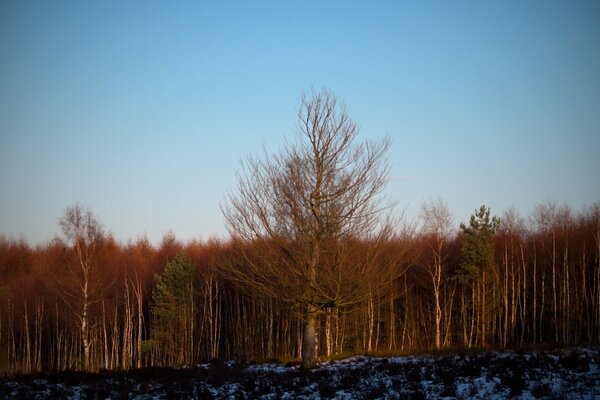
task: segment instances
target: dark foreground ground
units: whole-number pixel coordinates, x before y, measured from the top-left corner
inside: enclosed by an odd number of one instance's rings
[[[181,398],[224,399],[441,399],[459,398],[500,399],[510,398],[525,399],[541,398],[552,399],[600,399],[600,348],[577,348],[552,351],[526,351],[459,353],[424,356],[392,357],[371,357],[357,356],[337,361],[321,363],[319,367],[310,371],[302,371],[296,366],[276,364],[250,364],[234,362],[203,364],[188,368],[143,369],[126,372],[105,372],[96,374],[70,373],[19,376],[0,380],[0,399],[177,399]]]

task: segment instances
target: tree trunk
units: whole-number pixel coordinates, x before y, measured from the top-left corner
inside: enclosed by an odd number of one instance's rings
[[[139,279],[136,273],[136,279],[135,283],[134,292],[136,296],[137,304],[137,333],[136,346],[137,352],[136,365],[137,369],[142,367],[142,344],[143,322],[143,300],[142,287]]]
[[[522,347],[525,339],[526,326],[527,322],[526,316],[527,306],[527,271],[523,247],[522,243],[520,248],[521,252],[521,256],[523,279],[522,295],[521,316],[521,333],[520,344]],[[535,343],[535,309],[533,310],[534,322],[534,333],[533,340]],[[533,278],[535,284],[535,274]],[[534,297],[536,294],[534,291]]]
[[[533,301],[532,315],[533,337],[533,342],[536,343],[538,337],[537,322],[537,312],[538,294],[537,285],[538,281],[537,272],[537,252],[536,247],[534,242],[533,247],[533,259],[532,263],[533,271],[532,277],[533,291],[532,301]]]
[[[436,283],[434,286],[434,290],[435,312],[435,346],[438,351],[441,347],[441,328],[442,312],[440,302],[439,284]]]
[[[26,300],[24,306],[24,329],[25,337],[24,335],[25,347],[25,353],[23,357],[23,361],[22,362],[24,366],[23,368],[25,373],[31,373],[31,345],[29,327],[28,308]]]
[[[85,274],[84,276],[83,293],[83,310],[81,318],[81,325],[80,327],[83,346],[84,356],[83,363],[85,372],[90,369],[90,346],[88,320],[88,281],[87,270],[84,270]]]
[[[553,228],[552,235],[552,283],[553,305],[553,309],[555,340],[556,343],[560,343],[559,338],[559,333],[558,310],[557,300],[556,277],[556,241],[554,229]]]
[[[390,321],[389,326],[389,334],[388,343],[389,341],[388,350],[391,351],[396,348],[396,342],[395,338],[396,334],[395,319],[394,302],[393,291],[392,293],[393,287],[390,291],[390,303],[389,310],[390,312],[389,317]]]
[[[483,270],[482,275],[482,298],[481,303],[482,301],[481,308],[481,327],[482,329],[481,333],[482,337],[481,339],[482,347],[486,348],[486,336],[487,332],[486,317],[486,310],[487,306],[486,301],[486,275],[485,266],[481,269]]]
[[[372,344],[373,343],[374,325],[375,314],[373,296],[370,291],[368,298],[367,307],[367,319],[368,317],[367,326],[367,340],[366,347],[368,353],[371,353],[373,349]]]
[[[316,364],[317,359],[316,350],[316,314],[317,308],[313,305],[308,305],[305,317],[303,332],[302,347],[302,369],[312,369]]]
[[[332,316],[331,318],[332,311],[328,310],[326,314],[325,325],[325,342],[326,356],[330,358],[333,352],[333,348],[332,327],[331,329],[332,321]]]

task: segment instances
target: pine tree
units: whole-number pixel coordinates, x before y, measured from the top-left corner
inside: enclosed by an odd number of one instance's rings
[[[179,252],[166,266],[162,273],[156,275],[156,284],[152,296],[154,304],[152,311],[153,322],[151,334],[152,346],[159,363],[170,365],[176,364],[181,365],[193,361],[194,355],[195,292],[194,286],[195,268],[190,258]]]
[[[461,269],[464,275],[473,279],[474,283],[473,292],[479,292],[477,301],[480,306],[480,312],[481,342],[482,346],[486,346],[487,322],[487,304],[486,295],[488,283],[487,282],[487,270],[490,268],[493,261],[493,237],[498,227],[500,222],[497,217],[490,218],[490,209],[482,205],[478,211],[476,210],[474,215],[471,216],[470,223],[468,227],[461,223],[460,227],[463,232],[462,243],[462,256]],[[474,310],[475,314],[475,304],[473,304]]]

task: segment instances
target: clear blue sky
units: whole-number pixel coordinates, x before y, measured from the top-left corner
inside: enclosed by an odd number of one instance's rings
[[[513,205],[525,216],[539,203],[551,200],[579,209],[600,200],[600,1],[505,1],[493,2],[433,1],[389,2],[315,1],[179,2],[157,1],[4,1],[0,2],[0,234],[16,238],[22,235],[32,243],[44,243],[60,232],[57,221],[66,207],[76,201],[90,207],[114,236],[123,241],[145,234],[156,243],[171,229],[182,240],[226,234],[218,202],[235,186],[235,173],[241,158],[261,151],[263,145],[275,153],[293,130],[299,97],[308,88],[328,87],[346,104],[364,139],[391,135],[392,178],[388,191],[413,218],[423,200],[441,198],[449,204],[457,225],[484,203],[497,215]]]

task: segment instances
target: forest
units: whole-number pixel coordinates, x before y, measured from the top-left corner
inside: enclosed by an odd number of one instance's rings
[[[127,369],[148,366],[188,365],[212,359],[266,360],[270,359],[291,360],[299,357],[302,337],[302,314],[279,299],[265,297],[233,283],[220,269],[231,262],[245,268],[234,241],[181,242],[168,233],[157,247],[144,238],[126,243],[117,242],[110,234],[96,234],[91,242],[81,242],[85,248],[61,238],[33,248],[24,240],[0,239],[0,367],[3,373],[63,370]],[[404,235],[386,244],[378,257],[392,261],[399,274],[356,305],[325,308],[317,315],[317,346],[319,356],[325,358],[342,354],[389,353],[433,349],[487,347],[499,348],[551,343],[557,345],[599,344],[600,340],[600,204],[577,212],[553,203],[542,203],[525,219],[512,210],[505,211],[491,242],[493,256],[485,271],[464,269],[466,231],[453,226],[432,226],[425,213],[418,227],[404,230]],[[444,207],[440,202],[422,207],[424,211],[437,216]],[[360,255],[361,242],[354,247]]]
[[[411,222],[399,218],[395,202],[385,197],[390,140],[357,142],[358,128],[330,91],[305,94],[299,107],[296,135],[279,154],[248,157],[238,174],[238,187],[228,194],[221,207],[230,236],[226,239],[181,241],[171,232],[156,246],[144,237],[124,243],[114,238],[93,211],[78,203],[68,206],[59,220],[60,235],[48,243],[32,246],[26,240],[0,236],[0,374],[71,370],[90,371],[193,365],[210,360],[301,360],[303,369],[313,368],[318,360],[356,354],[388,354],[449,349],[500,348],[545,345],[559,346],[596,345],[600,342],[600,203],[578,210],[552,202],[541,203],[526,217],[511,208],[496,216],[486,205],[475,209],[470,220],[457,224],[443,200],[423,202],[418,220]]]

